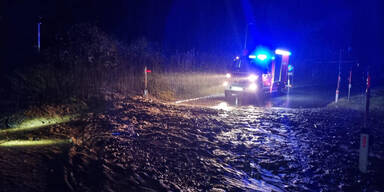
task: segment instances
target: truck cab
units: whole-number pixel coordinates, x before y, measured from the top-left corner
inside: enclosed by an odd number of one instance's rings
[[[234,57],[232,65],[228,68],[223,85],[225,88],[225,97],[227,101],[236,103],[237,104],[245,99],[255,101],[259,103],[263,101],[268,94],[276,93],[283,94],[289,86],[288,68],[288,63],[290,52],[283,50],[277,49],[273,55],[267,52],[260,52],[258,53]]]

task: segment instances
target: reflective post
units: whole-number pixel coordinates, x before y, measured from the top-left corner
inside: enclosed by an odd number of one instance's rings
[[[339,92],[341,77],[341,67],[342,55],[342,51],[340,48],[339,55],[339,68],[338,66],[339,70],[338,75],[337,90],[336,88],[335,103],[339,102],[338,101],[339,96]]]
[[[38,22],[37,25],[38,30],[37,37],[37,44],[38,52],[40,52],[41,45],[40,42],[40,30],[41,22]]]
[[[348,92],[348,102],[350,99],[350,95],[352,84],[351,85],[352,77],[352,68],[350,71],[349,77],[348,81],[349,79]]]
[[[271,79],[270,92],[271,93],[272,93],[273,87],[275,76],[275,59],[272,59],[271,74],[272,72],[271,77],[272,75]]]
[[[335,103],[339,102],[338,101],[339,95],[339,91],[341,78],[341,74],[339,72],[338,77],[337,86],[335,98]]]
[[[368,169],[367,170],[368,164],[369,142],[368,126],[369,116],[370,95],[370,91],[371,81],[369,71],[367,74],[366,95],[366,108],[364,120],[364,127],[362,132],[360,135],[360,142],[359,161],[359,170],[363,173],[367,173]]]
[[[366,89],[366,103],[365,108],[366,106],[365,117],[365,128],[367,128],[367,124],[369,119],[369,115],[370,99],[370,94],[371,78],[369,72],[367,74],[367,78],[366,82],[367,80]]]
[[[147,86],[148,88],[148,84],[147,80],[148,82],[147,73],[147,66],[145,66],[144,69],[144,96],[145,98],[148,94],[148,91]]]
[[[359,159],[359,170],[363,173],[367,173],[368,157],[368,151],[369,135],[367,134],[362,133],[361,135],[360,133],[360,142]]]

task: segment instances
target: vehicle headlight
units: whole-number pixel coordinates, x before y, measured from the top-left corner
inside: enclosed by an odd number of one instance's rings
[[[224,87],[228,86],[228,82],[226,81],[224,81],[223,84]]]
[[[226,76],[227,79],[231,78],[231,74],[229,73],[227,73]]]
[[[256,75],[252,75],[254,74],[250,75],[249,74],[248,79],[251,83],[252,82],[256,81],[258,78],[258,76]]]
[[[258,87],[257,86],[255,83],[251,83],[248,88],[248,89],[252,91],[256,91]]]

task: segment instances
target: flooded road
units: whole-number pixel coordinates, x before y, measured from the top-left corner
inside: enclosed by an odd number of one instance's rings
[[[325,107],[330,103],[334,101],[335,95],[335,90],[330,89],[328,86],[304,86],[300,87],[289,88],[285,94],[278,94],[274,93],[265,97],[264,102],[256,104],[255,102],[245,102],[237,105],[247,106],[254,105],[270,108],[272,107],[295,108],[314,108]],[[223,105],[223,102],[225,102],[229,105],[236,106],[235,102],[228,103],[225,98],[223,93],[214,95],[184,100],[177,101],[174,103],[179,104],[194,105],[210,107],[216,107],[219,105]]]
[[[383,171],[384,167],[384,138],[383,121],[379,119],[374,120],[372,131],[375,142],[371,149],[369,174],[361,175],[357,170],[359,139],[362,116],[359,112],[322,108],[292,109],[279,107],[229,106],[216,99],[215,105],[202,107],[198,106],[166,104],[139,98],[109,99],[104,111],[86,114],[79,120],[67,123],[61,127],[49,128],[52,138],[66,130],[73,144],[54,145],[37,148],[17,147],[19,148],[0,147],[1,177],[2,191],[18,191],[13,189],[28,189],[24,191],[185,191],[365,191],[380,191],[384,189]],[[22,158],[29,157],[27,162],[17,161],[13,164],[10,160],[16,156]],[[23,171],[22,167],[30,167],[31,171]]]

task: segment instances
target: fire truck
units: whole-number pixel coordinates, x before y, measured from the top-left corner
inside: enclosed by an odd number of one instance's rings
[[[289,64],[289,59],[291,52],[281,49],[277,49],[272,52],[266,49],[259,49],[250,54],[246,54],[243,56],[238,56],[233,59],[233,64],[228,68],[223,85],[225,88],[225,97],[228,102],[234,102],[237,104],[243,101],[247,100],[255,101],[259,103],[264,101],[267,96],[274,93],[283,94],[287,92],[287,88],[291,87],[293,70],[293,66]]]

